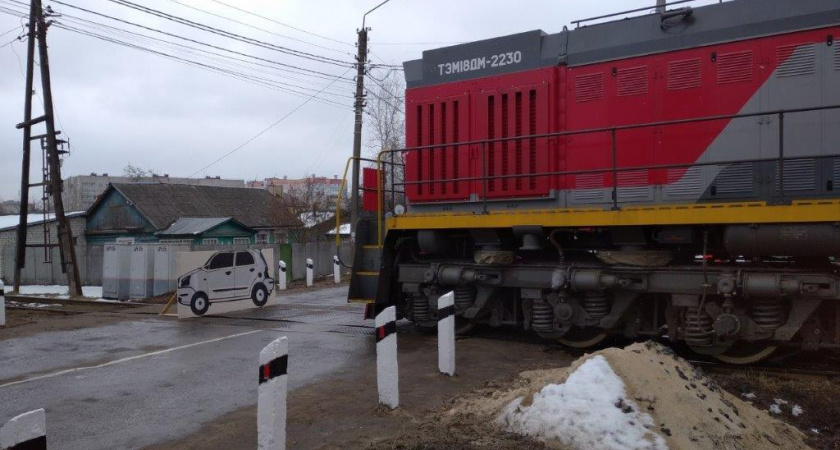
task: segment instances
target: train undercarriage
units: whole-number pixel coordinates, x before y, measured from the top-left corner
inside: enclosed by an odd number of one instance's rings
[[[779,346],[811,350],[840,347],[840,279],[833,256],[838,253],[840,226],[832,224],[761,225],[547,229],[534,225],[509,229],[389,231],[385,248],[395,249],[383,255],[383,268],[389,275],[380,284],[396,302],[402,316],[422,327],[436,326],[438,296],[454,290],[457,326],[462,333],[479,324],[495,327],[515,326],[575,348],[593,347],[609,336],[665,338],[673,342],[683,342],[695,352],[735,364],[749,364],[770,356]]]

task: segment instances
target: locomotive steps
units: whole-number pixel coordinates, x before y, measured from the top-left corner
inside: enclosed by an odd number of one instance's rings
[[[512,383],[480,390],[455,401],[441,410],[437,417],[424,428],[438,428],[450,435],[461,432],[475,436],[475,448],[506,448],[511,439],[527,439],[546,448],[607,450],[620,449],[699,449],[732,448],[754,450],[771,448],[788,449],[808,449],[803,433],[723,390],[699,370],[661,345],[649,342],[620,349],[612,348],[584,356],[566,368],[522,372]]]

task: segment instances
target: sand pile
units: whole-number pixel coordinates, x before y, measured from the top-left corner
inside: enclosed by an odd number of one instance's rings
[[[481,391],[472,396],[456,401],[444,412],[441,427],[451,428],[483,426],[490,432],[504,431],[534,438],[551,448],[596,450],[601,449],[738,449],[745,450],[774,449],[806,449],[805,438],[801,432],[720,389],[713,381],[664,346],[650,342],[621,349],[608,349],[582,357],[568,368],[525,372],[511,385]]]

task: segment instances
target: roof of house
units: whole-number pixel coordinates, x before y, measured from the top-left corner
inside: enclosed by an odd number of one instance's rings
[[[0,216],[0,231],[7,231],[17,229],[20,217],[18,213],[13,215],[6,215]],[[27,214],[27,226],[41,225],[44,221],[44,216],[41,212],[36,214]],[[78,211],[76,212],[69,212],[64,215],[68,218],[85,217],[86,212],[82,211]],[[47,222],[53,222],[55,218],[53,213],[48,213]]]
[[[300,227],[300,222],[281,199],[264,190],[244,188],[149,183],[129,184],[116,183],[110,185],[91,207],[89,211],[94,211],[111,190],[116,190],[150,222],[157,230],[164,230],[183,217],[196,218],[232,218],[249,228],[275,228]]]
[[[228,222],[232,222],[245,229],[254,232],[251,228],[244,225],[230,217],[220,218],[208,218],[182,217],[165,230],[155,233],[161,236],[172,236],[199,235]]]

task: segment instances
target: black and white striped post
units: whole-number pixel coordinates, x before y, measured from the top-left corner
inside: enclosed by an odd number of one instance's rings
[[[286,443],[287,389],[288,345],[287,338],[284,336],[272,342],[261,351],[259,357],[258,413],[258,450],[284,450]]]
[[[47,448],[45,415],[45,409],[39,409],[19,415],[13,418],[0,428],[0,450],[41,450]]]
[[[397,408],[399,404],[397,348],[396,321],[396,310],[394,306],[390,306],[378,314],[375,319],[377,358],[377,382],[379,403],[393,409]]]
[[[287,289],[287,269],[286,264],[282,259],[279,263],[278,291],[282,291]]]
[[[455,376],[455,325],[454,292],[450,292],[439,297],[438,302],[438,323],[437,327],[439,352],[439,369],[441,373],[451,376]]]
[[[334,280],[335,284],[340,284],[341,278],[340,272],[341,268],[341,264],[338,255],[334,255],[333,261],[334,265],[333,267],[334,269]]]
[[[5,302],[4,285],[2,280],[0,280],[0,326],[5,326],[6,321],[5,314]]]
[[[306,258],[306,286],[309,287],[313,286],[314,276],[314,263],[312,259]]]

